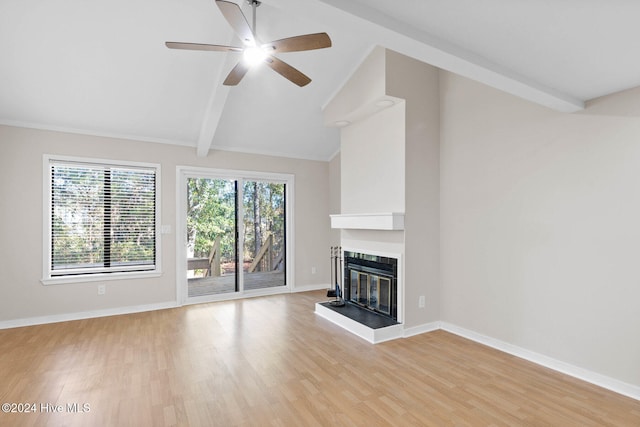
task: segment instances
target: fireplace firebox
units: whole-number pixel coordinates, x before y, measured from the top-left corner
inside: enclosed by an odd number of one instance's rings
[[[384,316],[397,320],[397,259],[349,251],[344,251],[344,296],[346,301]]]

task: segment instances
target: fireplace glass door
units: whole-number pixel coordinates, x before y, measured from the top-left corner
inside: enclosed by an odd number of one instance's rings
[[[350,300],[358,304],[387,315],[391,315],[392,278],[382,275],[359,271],[352,269],[350,273]]]
[[[397,270],[398,260],[394,258],[350,251],[344,251],[344,258],[345,265],[344,274],[344,285],[345,301],[397,320]]]

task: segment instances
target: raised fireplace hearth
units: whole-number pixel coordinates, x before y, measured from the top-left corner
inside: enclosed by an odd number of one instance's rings
[[[344,250],[343,255],[344,268],[342,270],[342,293],[346,304],[338,306],[329,302],[320,302],[316,304],[315,313],[370,342],[375,343],[403,337],[403,324],[398,321],[399,317],[398,296],[399,280],[398,276],[399,258],[388,257],[350,250]]]

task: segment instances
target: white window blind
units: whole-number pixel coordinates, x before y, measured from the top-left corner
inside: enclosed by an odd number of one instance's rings
[[[156,202],[156,168],[135,167],[50,160],[51,205],[50,222],[51,238],[49,277],[89,274],[156,270]]]

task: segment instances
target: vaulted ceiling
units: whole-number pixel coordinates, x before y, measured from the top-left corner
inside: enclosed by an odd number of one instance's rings
[[[0,2],[0,124],[66,131],[192,146],[197,154],[205,157],[211,148],[326,160],[340,148],[338,130],[322,126],[322,109],[374,46],[380,45],[568,114],[582,109],[586,100],[640,85],[640,24],[640,2],[617,0],[512,1],[504,0],[265,0],[257,10],[257,34],[264,41],[317,32],[328,32],[334,45],[329,49],[278,55],[314,80],[301,89],[266,67],[253,68],[237,87],[222,86],[222,82],[239,57],[237,53],[170,50],[164,46],[165,40],[217,44],[239,44],[213,0],[23,0]],[[235,0],[249,18],[252,10],[244,0]]]

